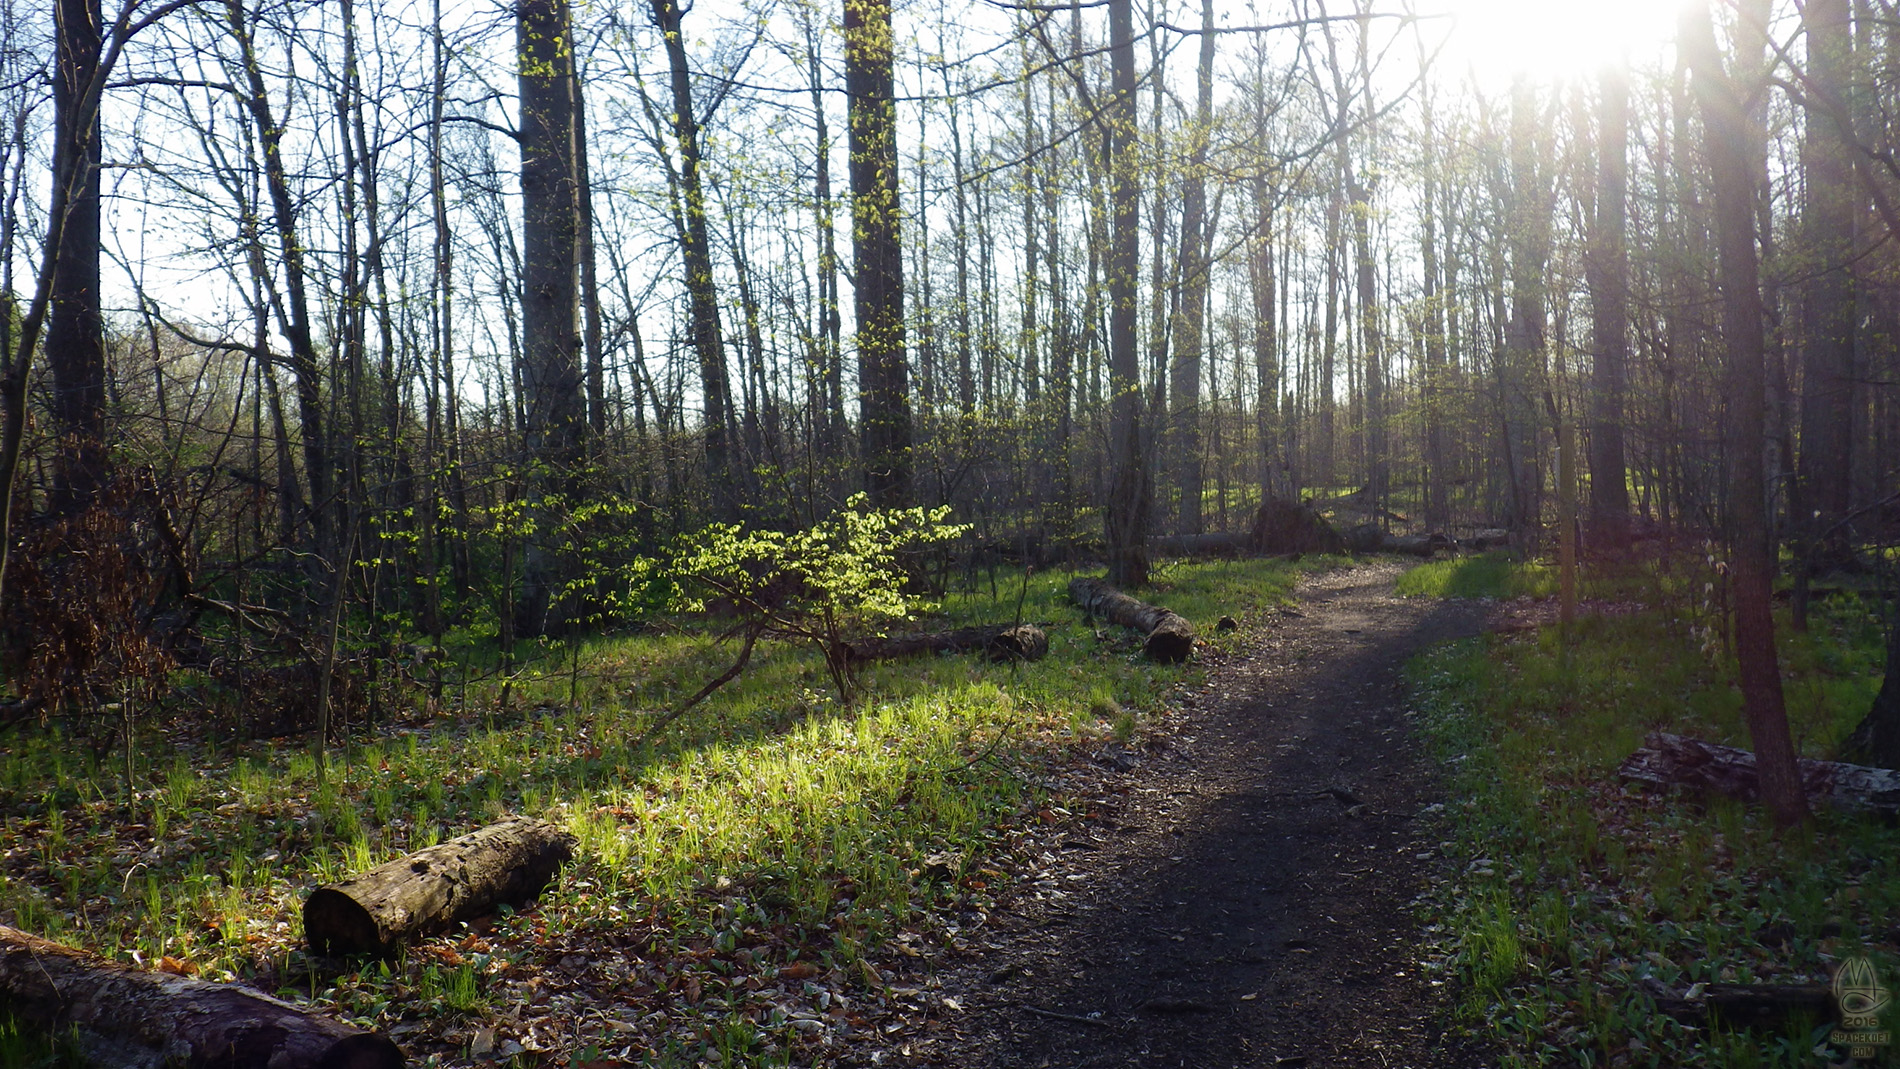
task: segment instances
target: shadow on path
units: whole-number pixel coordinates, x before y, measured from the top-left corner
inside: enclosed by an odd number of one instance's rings
[[[1253,624],[1259,639],[1248,657],[1218,669],[1206,700],[1171,723],[1171,734],[1141,766],[1110,778],[1110,796],[1050,855],[1044,873],[968,935],[971,953],[939,976],[947,1006],[937,1038],[912,1048],[917,1063],[969,1067],[1156,1067],[1389,1066],[1419,1069],[1477,1064],[1477,1057],[1448,1048],[1435,1023],[1449,995],[1417,973],[1413,903],[1438,852],[1414,818],[1437,798],[1437,781],[1404,717],[1401,668],[1428,645],[1476,633],[1482,615],[1475,604],[1396,598],[1390,593],[1399,565],[1371,564],[1310,579],[1298,609]]]

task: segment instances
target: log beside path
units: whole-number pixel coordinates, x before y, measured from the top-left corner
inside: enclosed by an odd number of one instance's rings
[[[398,1069],[405,1064],[401,1051],[388,1039],[238,985],[141,970],[0,925],[0,1006],[31,1033],[53,1036],[77,1029],[79,1053],[86,1064],[117,1069],[154,1069],[171,1066],[214,1066],[220,1069]]]
[[[1619,775],[1626,780],[1657,785],[1709,790],[1746,801],[1758,800],[1759,786],[1754,753],[1749,751],[1666,733],[1654,733],[1619,766]],[[1797,762],[1807,798],[1842,809],[1894,815],[1900,812],[1900,772],[1845,763],[1803,759]]]
[[[312,949],[321,955],[365,954],[387,956],[406,939],[446,929],[454,923],[482,916],[502,904],[517,906],[538,896],[573,854],[576,842],[568,832],[548,822],[516,817],[400,858],[341,882],[315,889],[304,905],[304,931]]]
[[[1070,597],[1085,611],[1138,631],[1144,636],[1144,652],[1149,658],[1162,663],[1183,662],[1192,654],[1195,632],[1186,619],[1168,609],[1147,604],[1117,590],[1101,579],[1080,576],[1069,584]]]
[[[847,645],[852,660],[860,661],[890,660],[930,653],[958,653],[980,651],[993,662],[1038,661],[1048,652],[1047,634],[1039,627],[1028,624],[1004,624],[963,628],[941,632],[902,634],[856,641]]]

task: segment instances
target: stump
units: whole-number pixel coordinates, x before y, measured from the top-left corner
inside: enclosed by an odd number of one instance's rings
[[[401,1051],[387,1038],[302,1009],[242,986],[141,970],[0,925],[0,1006],[32,1032],[52,1036],[77,1028],[80,1052],[88,1064],[106,1067],[216,1066],[222,1069],[398,1069],[405,1064]]]
[[[1256,510],[1250,537],[1253,550],[1265,554],[1339,553],[1344,551],[1344,543],[1338,532],[1311,505],[1283,499],[1269,499]]]
[[[1144,603],[1117,590],[1100,579],[1081,577],[1073,580],[1069,586],[1070,597],[1085,611],[1138,631],[1144,636],[1144,652],[1149,658],[1162,663],[1183,662],[1192,654],[1195,633],[1188,621],[1168,609]]]
[[[1047,654],[1048,642],[1045,632],[1037,626],[1028,624],[1003,624],[972,627],[940,632],[907,634],[860,640],[846,646],[853,661],[891,660],[928,653],[958,653],[980,651],[992,662],[1037,661]]]
[[[446,929],[454,923],[484,915],[503,903],[517,907],[540,894],[563,864],[572,859],[576,840],[563,829],[542,821],[517,817],[400,858],[337,884],[320,887],[311,893],[304,906],[305,934],[313,950],[320,954],[364,954],[387,956],[405,939]]]
[[[1753,752],[1665,733],[1654,733],[1619,766],[1619,775],[1626,780],[1661,785],[1709,790],[1746,801],[1759,799],[1758,776]],[[1797,762],[1807,797],[1844,809],[1894,815],[1900,812],[1900,772],[1844,763],[1804,759]]]

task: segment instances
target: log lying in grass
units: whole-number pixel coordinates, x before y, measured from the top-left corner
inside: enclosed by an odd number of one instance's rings
[[[0,1006],[31,1033],[56,1036],[77,1028],[80,1052],[87,1064],[107,1067],[213,1066],[234,1069],[401,1069],[405,1058],[390,1039],[305,1010],[244,987],[140,970],[0,925]]]
[[[1234,558],[1246,555],[1250,549],[1248,537],[1240,534],[1215,532],[1211,533],[1156,536],[1149,540],[1150,549],[1159,555],[1171,557],[1201,557]]]
[[[1792,1021],[1816,1022],[1834,1019],[1836,1007],[1830,986],[1800,984],[1710,984],[1699,998],[1657,998],[1658,1012],[1688,1024],[1718,1023],[1732,1029],[1779,1030]]]
[[[853,661],[891,660],[928,653],[959,653],[979,651],[994,662],[1037,661],[1048,652],[1047,636],[1041,628],[1027,624],[1004,624],[964,628],[941,632],[904,634],[861,640],[847,645]]]
[[[1070,597],[1086,611],[1137,631],[1144,635],[1144,652],[1151,659],[1164,663],[1184,662],[1192,653],[1195,633],[1188,621],[1168,609],[1144,603],[1117,590],[1100,579],[1082,577],[1072,580],[1069,586]]]
[[[305,934],[316,953],[389,955],[405,939],[445,929],[456,922],[482,916],[501,904],[520,905],[540,894],[563,864],[572,859],[576,840],[564,830],[547,822],[516,817],[417,852],[335,884],[317,888],[305,902],[304,915]]]
[[[1618,767],[1620,777],[1636,782],[1708,790],[1747,801],[1758,800],[1759,792],[1755,756],[1749,751],[1664,733],[1654,733]],[[1851,764],[1804,759],[1797,762],[1808,798],[1843,809],[1892,815],[1900,813],[1900,772]]]

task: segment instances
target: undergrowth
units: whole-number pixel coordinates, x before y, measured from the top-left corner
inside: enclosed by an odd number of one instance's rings
[[[1048,805],[1044,773],[1072,747],[1131,735],[1202,671],[1144,662],[1135,635],[1082,619],[1066,598],[1067,573],[999,576],[979,593],[950,594],[918,628],[1023,619],[1048,629],[1048,658],[1019,667],[948,656],[872,666],[861,675],[862,699],[840,704],[816,655],[785,643],[762,644],[747,673],[646,743],[647,729],[733,657],[714,623],[689,619],[552,651],[541,667],[452,686],[447,700],[335,753],[322,787],[306,740],[221,746],[148,737],[137,756],[136,796],[126,799],[111,756],[75,748],[55,730],[8,737],[0,770],[0,920],[123,961],[209,978],[243,980],[394,1034],[421,1063],[459,1063],[479,1055],[536,1064],[823,1064],[852,1025],[851,1000],[881,986],[872,958],[905,946],[952,909],[982,909],[1005,877],[986,860]],[[512,812],[560,821],[579,838],[580,856],[536,908],[418,944],[390,963],[343,962],[309,957],[301,947],[300,904],[308,889],[475,828]],[[1189,618],[1216,652],[1230,639],[1213,621],[1283,604],[1300,574],[1331,561],[1174,565],[1147,595]]]
[[[1844,1061],[1845,1052],[1828,1044],[1826,1021],[1791,1021],[1776,1029],[1736,1032],[1659,1013],[1658,1002],[1699,995],[1712,983],[1827,983],[1840,960],[1866,955],[1889,988],[1900,986],[1900,829],[1822,810],[1804,830],[1777,839],[1758,808],[1727,800],[1642,791],[1619,784],[1615,767],[1654,730],[1747,747],[1731,664],[1693,621],[1696,607],[1663,599],[1636,614],[1582,618],[1567,650],[1554,627],[1472,640],[1423,656],[1411,667],[1416,711],[1449,778],[1443,848],[1460,869],[1428,898],[1441,980],[1454,981],[1466,1025],[1502,1045],[1505,1065],[1807,1067]],[[1862,602],[1839,600],[1818,611],[1809,636],[1782,634],[1791,726],[1804,756],[1827,757],[1865,711],[1879,682],[1879,626]],[[1482,566],[1488,592],[1531,589],[1543,579]],[[1452,588],[1459,565],[1435,565],[1414,587]]]

